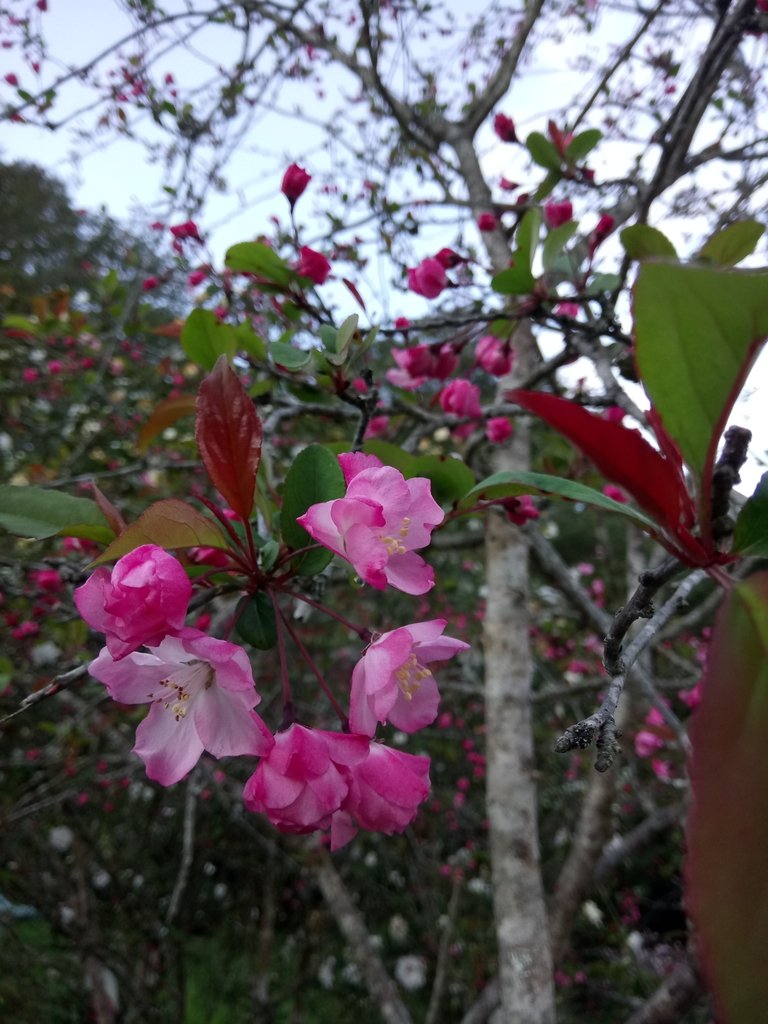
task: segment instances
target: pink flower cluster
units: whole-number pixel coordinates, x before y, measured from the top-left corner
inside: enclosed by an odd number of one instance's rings
[[[262,759],[244,787],[244,802],[249,811],[264,813],[277,828],[293,833],[330,829],[333,850],[347,843],[360,828],[390,833],[402,831],[413,819],[429,791],[429,758],[394,750],[375,740],[376,725],[387,723],[411,733],[436,720],[440,694],[429,666],[469,647],[466,643],[444,636],[445,620],[414,623],[374,637],[352,672],[348,732],[331,732],[308,728],[295,722],[273,736],[254,708],[259,702],[248,655],[241,647],[184,625],[192,588],[182,564],[161,548],[147,543],[120,558],[111,571],[100,567],[75,593],[76,608],[91,627],[105,634],[107,644],[88,669],[119,704],[149,704],[149,711],[137,729],[134,751],[144,762],[149,777],[166,786],[184,779],[205,751],[215,757],[246,755]],[[339,457],[348,485],[346,497],[311,507],[300,521],[312,535],[349,560],[365,580],[381,590],[388,582],[409,593],[422,594],[433,585],[433,572],[413,550],[428,543],[431,530],[443,520],[443,512],[432,499],[427,479],[408,480],[370,455],[351,454]]]

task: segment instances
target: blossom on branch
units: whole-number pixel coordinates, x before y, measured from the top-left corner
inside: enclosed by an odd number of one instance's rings
[[[469,647],[465,642],[442,635],[447,623],[442,618],[426,622],[411,624],[380,635],[368,647],[353,671],[350,704],[350,726],[354,732],[373,736],[378,723],[390,722],[406,733],[414,732],[432,723],[436,718],[440,697],[436,682],[427,666],[430,662],[446,660]]]
[[[432,497],[430,480],[418,477],[406,480],[398,470],[381,464],[378,457],[348,452],[338,457],[347,483],[346,497],[313,505],[297,521],[317,541],[351,563],[362,580],[382,591],[388,584],[406,593],[416,595],[426,593],[434,584],[434,572],[414,550],[429,545],[431,531],[443,522],[444,514]]]
[[[311,179],[311,175],[307,171],[293,162],[285,171],[282,181],[281,190],[288,200],[292,209],[298,199],[304,192]]]
[[[105,633],[107,649],[113,658],[120,659],[144,645],[150,646],[160,643],[166,635],[177,633],[184,625],[192,588],[189,578],[179,562],[162,548],[150,544],[140,546],[119,559],[111,571],[103,567],[96,570],[83,585],[75,590],[74,598],[79,614],[94,630]]]
[[[106,647],[89,667],[89,674],[104,683],[114,701],[124,704],[151,703],[150,712],[137,729],[134,751],[145,763],[148,776],[166,787],[179,781],[193,768],[205,750],[216,757],[267,754],[275,742],[261,718],[251,709],[261,700],[255,689],[250,662],[244,650],[234,644],[210,637],[194,629],[185,629],[177,636],[166,636],[158,646],[150,646],[149,653],[135,652],[117,661]]]
[[[317,285],[322,285],[330,274],[331,266],[325,256],[307,246],[302,246],[300,250],[300,259],[295,268],[299,275],[309,278]]]
[[[436,298],[449,284],[443,264],[437,258],[426,258],[417,267],[408,269],[407,273],[409,289],[414,292],[427,298]]]

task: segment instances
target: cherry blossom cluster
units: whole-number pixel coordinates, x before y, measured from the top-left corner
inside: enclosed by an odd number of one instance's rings
[[[144,762],[148,776],[166,787],[184,779],[205,752],[215,757],[249,756],[261,759],[245,786],[244,799],[247,809],[265,814],[276,827],[287,832],[330,831],[332,849],[339,849],[361,828],[393,834],[411,823],[429,791],[429,758],[392,749],[376,739],[377,725],[389,723],[405,733],[415,732],[436,720],[440,695],[429,664],[446,660],[469,645],[443,635],[446,623],[442,618],[408,625],[374,636],[352,671],[348,713],[339,732],[312,729],[288,717],[274,735],[254,709],[260,701],[248,655],[242,647],[185,625],[193,586],[180,561],[159,546],[144,543],[119,559],[111,570],[100,566],[74,594],[80,616],[94,629],[105,635],[105,646],[88,670],[119,704],[149,704],[149,712],[137,728],[134,751]],[[372,456],[352,453],[338,457],[348,486],[344,497],[311,506],[298,520],[312,537],[350,563],[363,581],[380,590],[388,586],[419,596],[434,587],[434,572],[415,550],[429,544],[431,531],[443,521],[444,515],[432,496],[428,479],[407,479]]]

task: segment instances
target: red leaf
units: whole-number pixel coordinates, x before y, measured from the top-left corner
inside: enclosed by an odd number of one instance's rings
[[[169,398],[159,402],[139,433],[138,446],[140,451],[145,451],[156,436],[179,419],[195,412],[196,406],[195,395],[185,394]]]
[[[101,491],[95,482],[91,482],[91,487],[96,503],[116,536],[120,534],[125,528],[126,524],[121,513],[105,495]]]
[[[169,549],[196,547],[213,547],[225,549],[229,544],[217,523],[193,507],[178,499],[164,499],[149,506],[135,522],[123,528],[120,534],[91,565],[98,565],[120,557],[144,544],[153,544]]]
[[[765,969],[765,952],[768,945],[768,902],[765,897],[765,878],[768,861],[768,607],[768,573],[760,573],[735,586],[717,617],[701,691],[701,703],[691,720],[693,802],[687,826],[686,896],[688,909],[697,928],[705,972],[720,1012],[717,1018],[732,1024],[751,1024],[765,1019],[768,1002],[768,973]]]
[[[665,458],[646,441],[639,432],[600,418],[575,403],[546,393],[517,390],[506,394],[509,399],[538,416],[577,446],[607,478],[625,488],[634,498],[639,506],[685,546],[698,551],[697,565],[705,554],[701,545],[688,531],[694,522],[694,505],[683,480],[681,464]]]
[[[368,313],[364,302],[356,286],[348,278],[342,278],[342,281],[362,308],[363,312]]]
[[[251,399],[237,376],[228,365],[226,356],[221,355],[212,371],[199,388],[196,406],[196,442],[203,462],[211,480],[234,512],[244,521],[249,518],[254,502],[257,472],[260,460],[263,434],[262,425]]]

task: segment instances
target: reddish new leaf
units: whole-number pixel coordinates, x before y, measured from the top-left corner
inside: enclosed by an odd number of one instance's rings
[[[752,1024],[765,1020],[768,1003],[768,973],[765,968],[765,953],[768,948],[768,901],[764,892],[768,858],[768,573],[762,573],[734,586],[716,621],[702,687],[702,698],[691,724],[693,802],[687,828],[686,892],[688,909],[696,926],[706,974],[720,1011],[718,1018],[725,1024]]]
[[[368,313],[364,302],[357,288],[353,282],[346,278],[342,278],[343,283],[354,297],[362,309],[364,313]]]
[[[121,513],[105,495],[101,491],[95,482],[92,482],[91,487],[96,503],[110,527],[117,537],[125,528],[125,521]]]
[[[260,460],[263,434],[262,425],[251,399],[237,376],[229,366],[226,356],[221,355],[212,371],[200,386],[196,404],[196,441],[200,455],[211,480],[234,512],[244,521],[249,518],[254,502],[257,472]]]
[[[120,534],[92,564],[97,565],[120,557],[144,544],[153,544],[168,549],[196,547],[212,547],[225,549],[230,545],[217,523],[193,507],[178,499],[164,499],[149,506],[135,522],[125,527]]]
[[[639,432],[598,417],[575,403],[546,393],[517,390],[509,393],[507,397],[544,420],[581,450],[607,478],[627,490],[637,502],[665,531],[685,548],[688,560],[700,564],[711,560],[698,540],[689,534],[695,518],[693,503],[685,485],[680,462],[666,458],[646,441]]]
[[[185,394],[169,398],[159,402],[139,433],[138,444],[140,451],[145,451],[156,436],[179,419],[195,412],[196,406],[195,395]]]

